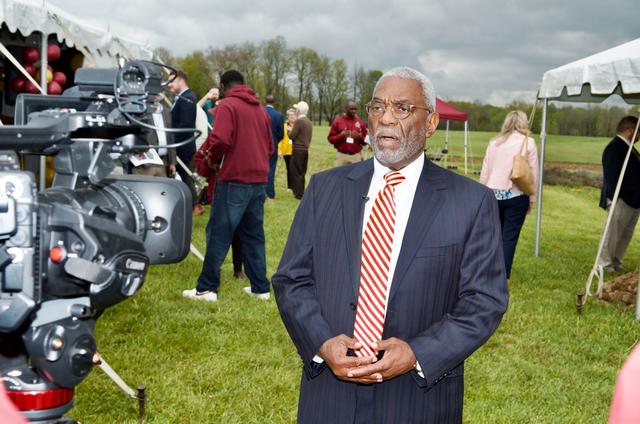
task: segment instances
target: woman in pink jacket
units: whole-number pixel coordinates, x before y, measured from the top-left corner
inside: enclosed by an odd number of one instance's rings
[[[499,206],[499,213],[502,230],[503,247],[507,278],[509,278],[519,235],[527,213],[530,209],[531,202],[535,201],[535,195],[528,196],[512,183],[510,178],[513,164],[513,157],[521,152],[527,159],[537,188],[538,172],[537,150],[534,140],[529,135],[527,115],[521,111],[510,111],[503,122],[501,132],[491,140],[487,148],[479,181],[493,190]]]

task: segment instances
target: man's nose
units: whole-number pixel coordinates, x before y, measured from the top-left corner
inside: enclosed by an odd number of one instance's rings
[[[393,125],[397,123],[398,119],[393,116],[392,110],[392,106],[388,105],[390,106],[385,107],[385,109],[381,117],[380,118],[379,123],[383,125]]]

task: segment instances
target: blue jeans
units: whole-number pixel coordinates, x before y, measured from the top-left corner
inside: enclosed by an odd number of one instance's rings
[[[275,188],[274,184],[275,174],[278,156],[277,150],[276,148],[276,152],[270,157],[269,162],[269,166],[268,180],[266,188],[266,195],[271,198],[275,198]]]
[[[207,246],[202,271],[198,279],[196,288],[199,292],[208,291],[217,292],[220,284],[220,269],[232,242],[234,232],[237,232],[242,244],[242,256],[246,274],[251,283],[252,293],[267,293],[270,289],[270,284],[266,277],[265,237],[263,225],[264,215],[265,183],[248,184],[223,181],[219,181],[216,186],[213,198],[210,217],[206,228],[207,236]]]
[[[507,279],[510,278],[511,269],[520,232],[524,223],[529,206],[529,197],[525,195],[521,195],[505,200],[498,200],[500,223],[501,221],[502,233],[503,249]]]

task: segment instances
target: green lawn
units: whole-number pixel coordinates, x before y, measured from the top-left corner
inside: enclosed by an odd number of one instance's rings
[[[545,160],[555,162],[595,163],[600,165],[602,151],[611,138],[603,137],[585,137],[569,136],[547,135],[545,151]],[[497,133],[470,131],[469,136],[470,155],[475,159],[472,163],[479,167],[487,145],[489,141]],[[449,131],[449,155],[464,156],[464,131]],[[439,151],[445,146],[445,130],[438,130],[429,142],[429,146]],[[533,135],[539,150],[540,148],[540,138],[538,133]]]
[[[640,333],[640,325],[633,320],[633,311],[591,301],[580,318],[575,313],[575,292],[582,289],[592,264],[605,215],[597,206],[598,193],[595,189],[548,186],[544,193],[542,258],[532,257],[535,223],[533,214],[527,219],[510,281],[511,301],[506,318],[490,341],[466,362],[465,423],[600,423],[605,422],[616,373]],[[133,298],[106,311],[97,326],[97,342],[102,354],[130,385],[146,384],[148,388],[147,423],[294,423],[301,363],[282,325],[274,300],[262,302],[247,297],[240,291],[247,281],[234,281],[230,262],[224,265],[218,303],[197,303],[181,298],[181,290],[194,286],[201,263],[192,255],[179,264],[153,267],[142,291]],[[100,370],[95,370],[77,390],[76,406],[70,415],[86,423],[137,423],[137,403],[125,397]],[[276,269],[297,203],[285,189],[285,170],[279,166],[277,200],[265,203],[268,270],[271,275]],[[316,128],[310,156],[310,173],[327,168],[333,163],[333,152],[324,139],[327,128]],[[206,216],[195,218],[193,243],[203,248]],[[640,259],[640,246],[633,242],[625,262],[634,266]],[[583,145],[583,140],[556,140],[576,147]],[[475,145],[479,147],[485,135],[473,134]],[[597,142],[584,141],[595,156]]]

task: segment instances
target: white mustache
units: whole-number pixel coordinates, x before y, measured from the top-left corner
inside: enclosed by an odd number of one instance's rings
[[[387,129],[383,129],[377,128],[374,137],[377,141],[380,137],[390,137],[394,138],[399,139],[402,137],[394,131],[390,131]]]

